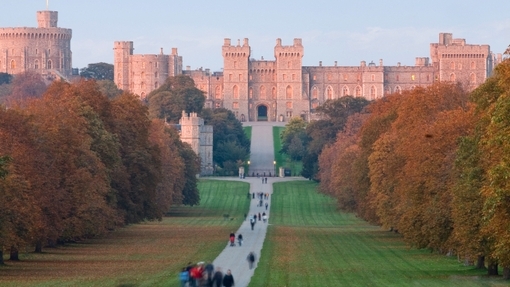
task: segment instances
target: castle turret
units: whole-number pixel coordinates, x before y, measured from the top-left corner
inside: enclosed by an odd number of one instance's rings
[[[57,27],[58,17],[58,12],[56,11],[39,11],[38,10],[37,15],[38,28],[55,28]]]
[[[230,39],[225,39],[222,48],[222,52],[224,60],[224,96],[223,107],[232,110],[238,119],[241,119],[243,115],[248,115],[249,101],[248,83],[249,79],[249,66],[250,48],[247,37],[245,38],[242,47],[239,40],[236,46],[231,45]]]
[[[114,74],[114,81],[119,89],[128,91],[130,89],[129,82],[130,77],[129,72],[130,55],[133,55],[133,50],[134,50],[132,41],[115,41],[114,44],[114,67],[115,65]]]

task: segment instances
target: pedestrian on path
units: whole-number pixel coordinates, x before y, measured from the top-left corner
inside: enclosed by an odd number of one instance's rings
[[[259,211],[258,216],[258,220],[261,221],[261,215]]]
[[[186,267],[185,266],[179,274],[179,279],[181,283],[181,287],[185,287],[189,281],[189,273],[186,269]]]
[[[238,237],[237,236],[239,246],[242,246],[243,237],[242,234],[239,234]]]
[[[253,216],[250,220],[251,230],[254,230],[254,226],[256,221]]]
[[[220,267],[217,267],[213,277],[213,287],[221,287],[224,285],[222,284],[223,278],[223,274]]]
[[[232,273],[231,275],[231,270],[229,269],[223,279],[223,285],[226,287],[230,287],[234,286],[234,279]]]
[[[268,203],[266,201],[265,205],[265,209],[268,210]]]
[[[264,212],[262,216],[263,218],[263,222],[266,223],[267,221],[267,216],[265,212]]]
[[[254,252],[250,252],[248,256],[247,255],[247,260],[249,264],[249,268],[252,269],[254,265],[255,260],[255,256]]]
[[[235,233],[231,232],[233,233],[230,233],[229,239],[230,241],[230,246],[235,246]]]

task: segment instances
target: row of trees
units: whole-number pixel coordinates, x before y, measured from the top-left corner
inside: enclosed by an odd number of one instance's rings
[[[203,119],[205,124],[213,126],[213,160],[217,167],[217,171],[225,175],[231,175],[236,174],[239,167],[244,161],[248,159],[250,151],[250,142],[243,130],[241,122],[237,119],[232,111],[222,108],[218,108],[214,109],[204,108],[205,99],[204,92],[196,88],[193,79],[184,75],[178,75],[180,76],[170,77],[157,89],[151,92],[147,97],[149,109],[151,117],[163,119],[167,122],[173,124],[177,124],[184,110],[186,113],[195,112]]]
[[[357,213],[361,218],[399,232],[409,244],[418,248],[428,248],[437,252],[455,254],[480,268],[487,265],[489,274],[497,274],[498,265],[503,266],[505,278],[510,278],[510,216],[510,116],[510,59],[497,66],[494,75],[472,93],[468,93],[459,85],[451,83],[438,83],[425,88],[421,87],[388,96],[370,104],[365,112],[352,115],[333,143],[322,150],[319,159],[320,190],[337,198],[340,209]]]
[[[32,245],[39,253],[43,246],[99,235],[122,225],[147,220],[160,220],[171,204],[199,204],[199,198],[195,175],[199,172],[198,159],[189,146],[180,142],[177,131],[158,119],[150,120],[147,107],[134,95],[125,93],[111,100],[106,97],[94,81],[83,81],[73,84],[55,82],[50,85],[42,97],[34,97],[0,109],[0,261],[5,249],[10,251],[12,259],[17,259],[18,249]]]

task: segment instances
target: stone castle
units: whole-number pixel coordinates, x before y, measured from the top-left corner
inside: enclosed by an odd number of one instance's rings
[[[28,71],[33,71],[42,75],[45,79],[68,78],[72,73],[72,56],[71,47],[72,29],[58,28],[58,11],[38,11],[37,16],[38,28],[25,27],[11,28],[0,28],[0,72],[12,74],[16,74]]]
[[[207,69],[191,70],[182,70],[182,59],[174,48],[171,55],[133,55],[133,42],[115,42],[114,47],[115,82],[118,87],[138,94],[143,98],[164,82],[166,75],[184,74],[193,78],[197,87],[206,93],[206,108],[226,108],[232,110],[240,121],[287,121],[294,116],[300,116],[307,120],[313,118],[315,109],[327,100],[349,95],[374,100],[388,94],[420,86],[429,85],[436,81],[455,81],[460,82],[469,89],[473,89],[485,81],[501,58],[500,54],[496,55],[491,52],[489,45],[467,44],[465,39],[456,39],[449,33],[439,33],[439,42],[430,44],[430,57],[417,57],[414,66],[404,66],[399,63],[395,66],[385,66],[382,59],[377,63],[361,61],[360,66],[338,66],[336,62],[331,66],[323,66],[321,62],[316,66],[303,66],[304,47],[301,39],[294,39],[293,45],[282,45],[281,39],[277,39],[274,51],[274,60],[257,60],[250,58],[251,49],[247,38],[233,46],[230,39],[225,39],[222,48],[224,67],[222,72],[211,72]]]
[[[204,120],[195,113],[186,114],[183,110],[181,118],[179,121],[180,129],[180,137],[183,142],[190,144],[193,150],[200,158],[200,163],[201,175],[212,175],[214,170],[213,165],[213,127],[209,125],[204,125]]]

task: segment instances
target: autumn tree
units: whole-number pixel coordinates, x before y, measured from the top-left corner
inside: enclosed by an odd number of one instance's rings
[[[114,81],[114,66],[115,65],[107,63],[102,62],[98,63],[94,63],[88,64],[89,65],[85,68],[80,69],[80,76],[89,79]]]
[[[45,92],[47,87],[41,75],[35,72],[31,71],[26,72],[15,75],[12,81],[11,88],[11,92],[7,99],[8,104],[11,105],[16,102],[23,101],[27,99],[38,98],[42,97],[43,93]]]

